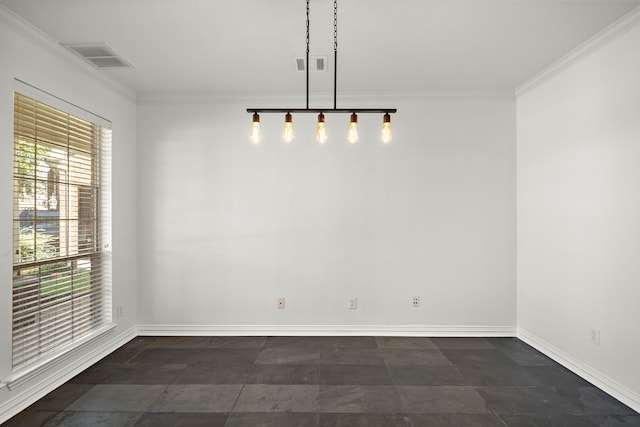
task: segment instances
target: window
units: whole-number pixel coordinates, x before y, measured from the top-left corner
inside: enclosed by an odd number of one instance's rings
[[[109,290],[110,286],[110,214],[109,210],[110,130],[106,128],[16,92],[14,96],[14,228],[12,354],[14,370],[67,347],[111,322]]]

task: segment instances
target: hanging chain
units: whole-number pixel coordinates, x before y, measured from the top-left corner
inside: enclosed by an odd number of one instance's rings
[[[310,0],[307,0],[306,3],[306,51],[307,55],[309,53],[310,37],[310,17],[309,19],[310,13]]]
[[[310,43],[310,0],[306,0],[306,57],[305,61],[306,81],[306,108],[309,109],[309,57],[310,47],[309,49]]]
[[[337,51],[337,44],[338,46],[337,37],[337,0],[334,0],[334,51]]]

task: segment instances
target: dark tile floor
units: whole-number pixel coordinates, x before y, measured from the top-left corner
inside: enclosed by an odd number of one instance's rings
[[[515,338],[431,338],[361,337],[138,337],[122,347],[7,422],[6,426],[278,426],[413,427],[572,426],[640,426],[640,415]]]

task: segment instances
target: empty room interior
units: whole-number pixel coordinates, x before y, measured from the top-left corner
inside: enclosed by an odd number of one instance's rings
[[[640,426],[640,190],[640,0],[136,0],[0,0],[0,302],[0,422],[28,425],[531,426]]]

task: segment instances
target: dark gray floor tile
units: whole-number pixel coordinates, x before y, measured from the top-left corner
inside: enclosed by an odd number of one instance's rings
[[[266,348],[272,347],[277,348],[294,348],[315,349],[319,349],[323,347],[322,342],[318,338],[320,337],[296,336],[277,336],[275,337],[267,337],[264,343],[263,347]]]
[[[377,414],[355,413],[320,413],[319,417],[320,421],[319,423],[320,427],[413,427],[412,421],[407,415],[395,414]]]
[[[400,413],[402,410],[402,406],[398,392],[394,386],[378,385],[371,386],[367,385],[322,385],[320,388],[320,412],[343,413]]]
[[[251,348],[244,349],[232,348],[207,348],[203,349],[198,349],[190,354],[187,362],[192,364],[203,363],[227,364],[246,363],[254,363],[258,355],[260,350]]]
[[[401,349],[424,349],[437,350],[438,348],[430,338],[418,337],[376,337],[378,348]]]
[[[587,416],[582,415],[552,414],[514,415],[507,414],[501,416],[509,427],[598,427],[603,426],[597,420]]]
[[[58,411],[37,411],[25,410],[16,415],[8,420],[1,425],[4,427],[27,427],[40,426],[44,425],[47,421],[55,417],[58,413]]]
[[[513,349],[515,350],[525,348],[533,348],[518,338],[514,337],[483,337],[482,340],[491,344],[493,348],[502,350],[507,349]]]
[[[368,336],[335,336],[331,337],[318,337],[318,341],[320,342],[322,347],[327,348],[356,349],[377,349],[378,347],[377,343],[374,337]]]
[[[391,377],[395,385],[427,385],[431,386],[456,385],[470,385],[465,379],[458,369],[452,366],[388,366]]]
[[[478,350],[442,350],[442,352],[451,363],[455,365],[481,365],[490,364],[506,366],[507,365],[517,365],[515,362],[498,350],[492,350],[480,349]]]
[[[320,351],[320,363],[325,364],[361,365],[384,365],[385,362],[379,349],[328,349]]]
[[[503,387],[477,387],[476,389],[492,409],[499,414],[519,414],[524,415],[545,414],[549,415],[566,414],[581,414],[582,410],[581,405],[577,402],[570,399],[566,399],[557,392],[555,388],[547,387],[532,387],[507,386]]]
[[[134,412],[62,412],[46,423],[45,427],[85,427],[89,426],[94,427],[133,427],[142,414]]]
[[[512,360],[519,365],[524,366],[557,366],[556,362],[540,353],[535,350],[531,349],[532,350],[499,350],[504,354]]]
[[[277,384],[286,385],[299,384],[306,385],[319,383],[319,368],[315,363],[310,365],[255,365],[247,377],[245,382],[248,384]]]
[[[246,349],[262,349],[267,338],[263,337],[256,337],[244,336],[240,337],[230,336],[221,336],[217,337],[212,337],[208,347],[215,348]]]
[[[455,366],[462,375],[467,385],[480,386],[530,386],[541,385],[536,379],[534,374],[526,367],[515,365],[485,364],[479,365],[464,365],[460,364]]]
[[[443,338],[439,337],[435,337],[430,339],[440,350],[480,350],[484,349],[488,350],[495,349],[492,343],[486,338],[452,337],[447,337]]]
[[[612,415],[610,416],[599,416],[591,417],[591,419],[597,421],[600,426],[607,427],[640,427],[640,415],[632,415],[624,416]]]
[[[398,390],[403,404],[403,411],[407,413],[446,413],[469,414],[480,414],[489,413],[490,410],[485,401],[472,387],[462,386],[398,386]]]
[[[316,385],[274,385],[248,384],[243,387],[232,412],[316,412],[318,409],[318,403],[319,387]]]
[[[26,410],[43,411],[60,411],[64,409],[92,388],[93,388],[93,384],[85,384],[65,383],[39,400],[28,408]]]
[[[368,366],[352,365],[321,365],[319,369],[320,371],[320,385],[333,384],[338,385],[342,384],[361,385],[392,385],[393,383],[387,367],[383,365],[379,366],[372,365]]]
[[[556,388],[559,395],[568,400],[574,403],[581,408],[581,413],[589,415],[636,415],[635,411],[596,387],[588,386],[589,387],[569,388]]]
[[[99,383],[106,384],[138,384],[143,385],[162,384],[167,385],[173,382],[180,373],[187,365],[183,364],[153,365],[149,367],[130,364],[98,364],[93,367],[91,371],[95,379],[100,379]]]
[[[560,387],[588,387],[592,385],[587,381],[578,376],[569,370],[559,365],[552,366],[534,366],[526,367],[533,377],[537,385],[543,386]]]
[[[316,348],[278,347],[269,347],[261,350],[256,359],[255,364],[291,364],[304,365],[316,363],[320,360],[320,351]]]
[[[412,427],[506,427],[500,417],[495,414],[411,414]]]
[[[232,362],[224,363],[217,363],[204,363],[190,364],[180,371],[173,381],[174,384],[244,384],[248,376],[254,368],[253,363]]]
[[[133,364],[156,365],[162,365],[183,364],[187,363],[196,350],[192,349],[159,348],[148,348],[141,351],[128,362]]]
[[[213,412],[226,413],[230,412],[242,388],[242,385],[222,385],[200,384],[189,384],[187,385],[172,385],[167,387],[158,397],[149,408],[147,412]]]
[[[133,359],[136,355],[142,351],[141,349],[131,348],[120,348],[103,358],[99,363],[125,363]]]
[[[269,413],[232,413],[229,418],[225,427],[314,427],[318,426],[318,413],[273,412]]]
[[[527,344],[516,338],[488,338],[487,340],[495,347],[519,365],[528,366],[555,366],[557,363]]]
[[[138,336],[127,343],[120,348],[125,349],[138,349],[140,350],[145,348],[149,345],[162,337],[148,336]]]
[[[451,366],[452,364],[440,350],[416,350],[410,349],[406,350],[398,349],[382,349],[380,351],[385,362],[389,366],[399,365],[408,366]]]
[[[161,385],[112,385],[98,384],[81,396],[65,409],[69,411],[92,411],[123,412],[127,411],[134,412],[145,412],[164,390],[167,386]]]
[[[181,349],[208,348],[211,342],[211,337],[207,336],[162,336],[164,337],[159,337],[155,340],[147,344],[145,348],[149,349],[152,348],[170,348]]]
[[[224,427],[227,421],[228,414],[224,413],[187,413],[183,412],[179,413],[164,412],[162,413],[145,413],[135,424],[136,427]]]
[[[96,384],[105,383],[108,377],[109,372],[103,369],[104,364],[98,363],[88,368],[70,380],[69,383],[84,384]],[[120,365],[114,365],[117,366],[122,366]]]

